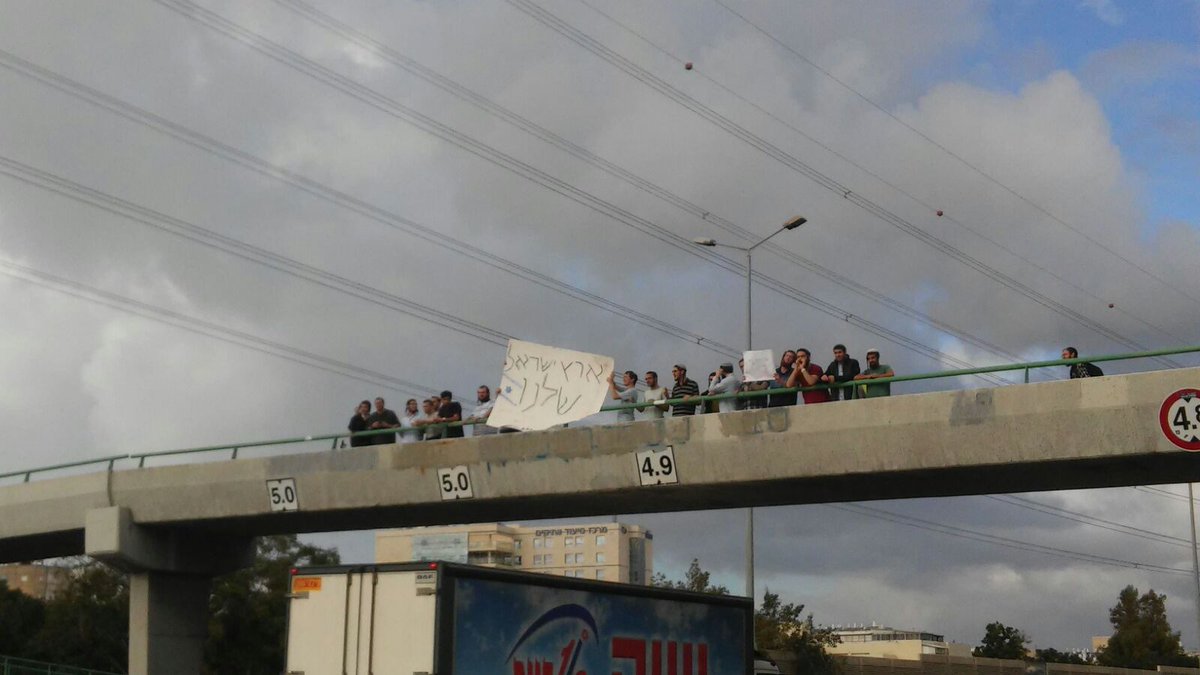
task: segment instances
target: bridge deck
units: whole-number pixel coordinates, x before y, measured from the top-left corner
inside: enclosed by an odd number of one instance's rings
[[[1200,386],[1200,367],[1141,374],[927,394],[519,434],[511,434],[199,464],[125,470],[0,487],[0,562],[82,553],[85,513],[94,508],[125,506],[140,525],[194,528],[239,534],[329,531],[503,520],[994,493],[1185,482],[1200,479],[1200,457],[1177,448],[1164,437],[1157,420],[1161,403],[1174,390]],[[678,485],[641,487],[634,452],[672,445],[679,478]],[[468,466],[474,498],[443,502],[437,469],[459,465]],[[298,512],[272,512],[265,481],[293,477],[298,495]]]

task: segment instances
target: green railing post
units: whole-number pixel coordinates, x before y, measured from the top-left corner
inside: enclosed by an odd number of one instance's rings
[[[239,447],[234,446],[232,450],[231,460],[236,460],[238,456],[239,448]]]
[[[1030,369],[1025,367],[1024,372],[1024,383],[1027,384],[1029,383],[1030,373]]]

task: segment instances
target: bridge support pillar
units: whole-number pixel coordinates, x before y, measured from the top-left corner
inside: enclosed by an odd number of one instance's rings
[[[247,566],[253,561],[253,538],[223,536],[177,528],[150,528],[135,524],[127,507],[110,507],[88,511],[85,518],[85,551],[90,556],[130,573],[129,675],[201,675],[203,650],[207,634],[208,602],[213,577]]]

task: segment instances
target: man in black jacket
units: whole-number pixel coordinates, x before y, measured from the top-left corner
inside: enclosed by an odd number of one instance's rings
[[[1097,366],[1089,362],[1082,362],[1074,364],[1068,366],[1070,379],[1090,377],[1098,377],[1104,375],[1103,371]],[[1062,352],[1062,360],[1075,359],[1079,358],[1077,349],[1073,347],[1065,347]]]
[[[848,356],[845,345],[838,344],[833,347],[834,359],[825,371],[825,375],[821,376],[821,381],[834,384],[852,381],[861,371],[858,361]],[[840,388],[831,388],[830,392],[832,400],[849,400],[854,398],[854,387],[842,387]]]

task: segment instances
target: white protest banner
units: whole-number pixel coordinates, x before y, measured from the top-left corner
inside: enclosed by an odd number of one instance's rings
[[[753,350],[743,352],[744,366],[744,376],[743,381],[748,382],[769,381],[774,379],[776,364],[774,359],[773,350]]]
[[[607,378],[614,368],[614,358],[510,339],[507,349],[499,395],[486,424],[493,427],[510,427],[526,430],[539,430],[581,419],[598,412],[609,394]]]

